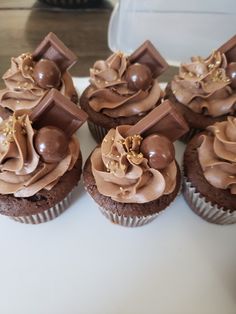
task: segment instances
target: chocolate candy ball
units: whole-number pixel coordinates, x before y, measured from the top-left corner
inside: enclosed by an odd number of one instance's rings
[[[226,73],[229,78],[230,78],[231,82],[230,86],[234,89],[236,89],[236,62],[232,62],[230,63],[229,63],[226,69]]]
[[[147,89],[150,85],[152,81],[152,74],[150,69],[145,65],[136,63],[129,66],[125,75],[125,78],[128,84],[128,87],[129,89],[134,91],[143,90]]]
[[[60,162],[65,156],[68,150],[68,140],[64,132],[60,129],[56,127],[51,126],[47,126],[40,129],[39,130],[35,136],[34,143],[35,148],[37,152],[45,163],[53,163]]]
[[[37,84],[41,87],[45,89],[52,88],[57,88],[60,84],[61,77],[61,73],[56,63],[51,60],[44,59],[40,59],[35,65],[33,72],[33,77]]]
[[[174,160],[175,154],[175,149],[173,144],[169,139],[164,136],[159,135],[155,134],[152,134],[143,139],[140,149],[140,151],[143,153],[144,157],[148,159],[149,166],[152,168],[157,169],[163,169]]]

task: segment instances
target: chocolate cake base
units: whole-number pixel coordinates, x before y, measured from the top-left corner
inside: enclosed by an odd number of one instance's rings
[[[116,221],[112,220],[112,221],[128,226],[124,223],[126,217],[136,219],[137,221],[141,218],[143,223],[139,223],[131,226],[141,225],[151,221],[173,201],[177,195],[180,189],[181,180],[181,176],[179,166],[177,164],[177,179],[176,186],[174,190],[171,194],[161,196],[161,197],[153,201],[145,203],[123,203],[112,200],[111,197],[105,196],[98,191],[94,177],[92,173],[90,157],[86,162],[83,170],[83,174],[84,184],[87,191],[101,208],[103,213],[106,212],[105,216],[108,218],[114,215],[122,218]],[[147,221],[144,217],[148,217]]]
[[[227,115],[226,115],[219,117],[212,117],[197,113],[193,111],[183,104],[179,102],[178,101],[174,95],[171,89],[170,84],[168,84],[165,91],[166,95],[165,98],[169,99],[176,108],[183,116],[188,124],[190,128],[189,132],[184,135],[181,139],[183,142],[187,142],[195,135],[200,132],[204,130],[210,125],[214,124],[214,123],[219,121],[223,121],[227,119]]]
[[[198,153],[197,149],[200,145],[199,136],[202,134],[206,134],[206,132],[201,132],[203,133],[197,135],[191,140],[187,146],[184,156],[184,175],[191,184],[191,186],[196,188],[196,192],[200,193],[200,196],[205,198],[206,202],[211,202],[213,206],[214,204],[226,211],[232,212],[236,211],[236,196],[230,193],[229,189],[224,190],[216,188],[209,183],[205,178],[199,162]],[[191,208],[196,211],[194,204],[187,198],[185,193],[185,197]]]
[[[64,200],[77,184],[80,179],[82,171],[82,157],[80,152],[80,156],[73,168],[62,176],[57,184],[49,191],[44,189],[40,191],[36,194],[30,197],[24,198],[18,198],[11,195],[0,195],[0,214],[2,214],[13,218],[30,216],[42,213],[53,207],[57,204]],[[52,219],[54,217],[48,217]],[[33,221],[30,223],[34,223]]]
[[[89,104],[88,97],[89,91],[91,90],[91,86],[88,86],[83,93],[80,98],[80,105],[83,110],[89,115],[88,122],[89,129],[95,140],[99,143],[101,142],[104,137],[111,128],[115,128],[120,125],[133,125],[137,123],[138,121],[144,117],[144,113],[143,115],[136,115],[128,117],[121,117],[115,118],[109,117],[100,112],[97,112],[92,109]]]

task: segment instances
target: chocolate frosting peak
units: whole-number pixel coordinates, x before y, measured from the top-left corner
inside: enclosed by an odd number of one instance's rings
[[[122,52],[112,54],[106,61],[100,60],[96,62],[90,72],[91,89],[89,95],[89,105],[97,112],[101,112],[106,115],[113,118],[125,116],[141,115],[153,109],[163,95],[158,83],[157,79],[152,79],[145,90],[139,90],[135,91],[128,88],[128,83],[125,77],[125,74],[129,65],[128,59]]]
[[[232,117],[228,117],[227,121],[217,123],[212,126],[208,127],[209,133],[208,135],[202,135],[201,140],[202,142],[198,150],[199,160],[202,169],[205,177],[208,182],[217,188],[224,189],[229,189],[232,194],[236,194],[236,118]]]
[[[213,53],[206,59],[199,57],[191,57],[191,63],[180,65],[179,74],[175,76],[171,83],[171,88],[177,100],[188,107],[195,112],[214,117],[228,114],[232,114],[235,112],[236,94],[229,85],[231,82],[229,78],[226,74],[227,61],[225,55],[218,51]]]
[[[111,197],[113,200],[124,203],[143,203],[155,200],[165,194],[169,194],[174,190],[176,183],[176,178],[177,170],[175,161],[172,161],[166,168],[159,170],[150,167],[147,160],[140,151],[140,146],[143,139],[138,135],[123,137],[129,126],[120,126],[115,129],[111,129],[105,137],[100,147],[96,149],[91,156],[92,170],[97,186],[99,192],[104,195]]]
[[[0,194],[14,194],[15,197],[29,197],[44,189],[50,190],[59,180],[62,175],[68,170],[72,169],[79,155],[79,144],[74,136],[70,139],[69,144],[68,151],[64,158],[59,162],[50,163],[50,164],[43,162],[35,150],[33,140],[35,133],[30,121],[28,115],[24,114],[20,116],[14,114],[0,124]]]
[[[33,77],[33,71],[35,63],[32,58],[32,55],[29,53],[25,53],[17,57],[11,59],[11,66],[9,70],[3,75],[3,79],[7,88],[0,90],[0,100],[1,106],[9,109],[13,111],[19,110],[23,109],[30,110],[36,106],[45,95],[48,91],[48,89],[44,89],[37,85]],[[70,98],[74,90],[73,83],[71,78],[69,74],[65,72],[62,77],[61,82],[59,89],[62,94]]]

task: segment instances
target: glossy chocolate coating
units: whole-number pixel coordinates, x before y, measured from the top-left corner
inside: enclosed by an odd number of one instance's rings
[[[229,78],[230,78],[231,82],[230,86],[234,89],[236,89],[236,62],[232,62],[230,63],[229,63],[226,69],[226,73]]]
[[[60,162],[65,156],[68,150],[68,140],[64,132],[60,129],[56,127],[51,126],[48,126],[41,128],[35,136],[34,143],[35,148],[37,152],[41,157],[44,162],[49,163],[53,163]]]
[[[61,77],[61,73],[56,63],[51,60],[44,59],[40,59],[35,65],[33,73],[33,77],[37,84],[41,87],[45,89],[50,88],[57,88],[60,84]]]
[[[125,75],[125,78],[128,84],[128,88],[131,90],[135,91],[142,90],[146,90],[150,85],[152,81],[152,74],[150,69],[145,65],[136,63],[136,64],[131,65],[129,66]]]
[[[173,144],[169,139],[164,136],[163,136],[156,134],[152,134],[143,139],[140,149],[141,152],[143,153],[144,157],[148,159],[149,166],[152,168],[157,169],[163,169],[169,165],[174,159],[175,155],[175,149]]]

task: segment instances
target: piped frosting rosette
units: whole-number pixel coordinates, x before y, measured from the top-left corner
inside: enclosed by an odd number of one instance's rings
[[[157,79],[152,77],[151,71],[145,64],[130,64],[129,58],[122,53],[118,52],[113,54],[105,61],[101,60],[97,61],[90,71],[91,83],[91,88],[89,94],[89,104],[94,111],[101,112],[106,115],[113,118],[122,117],[127,117],[135,115],[142,115],[155,107],[162,97],[163,93],[158,83]]]
[[[201,138],[202,142],[198,150],[199,161],[203,172],[204,176],[209,183],[215,187],[221,189],[229,189],[231,194],[236,195],[236,118],[232,117],[228,117],[227,121],[217,123],[212,126],[208,127],[210,134],[208,135],[202,135]]]
[[[177,100],[195,112],[198,113],[213,117],[217,117],[228,114],[235,114],[236,94],[231,85],[231,80],[227,74],[227,68],[228,64],[225,55],[218,51],[213,53],[206,59],[199,57],[191,57],[191,63],[180,65],[179,74],[175,76],[171,83],[171,88]]]
[[[128,126],[120,126],[115,129],[111,129],[105,137],[100,148],[95,149],[91,157],[92,171],[97,185],[98,191],[102,194],[110,197],[115,201],[127,203],[146,203],[157,199],[163,195],[172,193],[175,188],[177,171],[174,155],[163,169],[156,169],[150,166],[148,159],[144,155],[146,154],[141,151],[143,139],[140,135],[128,136],[129,137],[124,136],[125,131],[130,127]],[[167,153],[164,150],[163,154]]]

